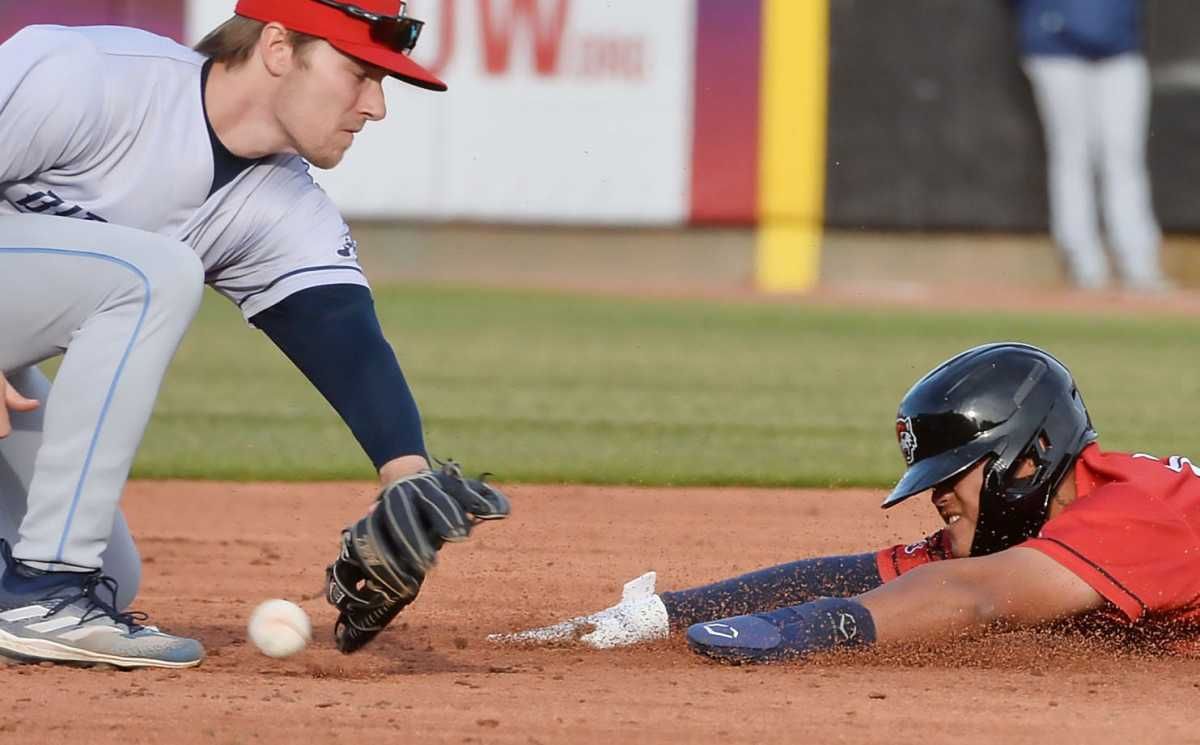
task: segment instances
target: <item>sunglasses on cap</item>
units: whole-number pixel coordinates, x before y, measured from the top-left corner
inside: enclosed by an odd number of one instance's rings
[[[333,0],[315,0],[322,4],[339,10],[351,16],[369,22],[372,40],[382,44],[395,51],[407,54],[414,50],[425,22],[405,16],[407,3],[401,2],[399,16],[388,16],[375,13],[354,5]]]

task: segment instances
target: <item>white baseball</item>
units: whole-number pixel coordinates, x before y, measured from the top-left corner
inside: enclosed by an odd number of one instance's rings
[[[262,603],[252,612],[248,625],[248,634],[251,640],[265,655],[276,658],[283,658],[295,654],[304,648],[311,638],[311,622],[304,610],[294,603],[281,599],[271,599]]]

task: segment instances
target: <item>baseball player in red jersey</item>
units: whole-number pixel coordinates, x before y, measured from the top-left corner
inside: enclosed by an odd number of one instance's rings
[[[655,595],[653,573],[628,583],[621,603],[594,614],[493,639],[526,642],[559,642],[572,639],[603,649],[665,637],[673,629],[686,629],[687,643],[699,654],[730,663],[794,659],[823,650],[951,638],[965,631],[1030,626],[1085,616],[1185,637],[1200,632],[1200,469],[1184,457],[1103,452],[1085,406],[1069,370],[1048,353],[1026,344],[1004,343],[971,348],[940,365],[917,382],[900,403],[895,430],[908,469],[882,505],[886,508],[926,492],[945,526],[919,543],[851,556],[821,557],[773,567],[701,587]]]
[[[1094,443],[1087,445],[1076,460],[1073,473],[1074,498],[1061,492],[1050,509],[1054,516],[1043,525],[1037,536],[1020,544],[1048,556],[1074,574],[1105,601],[1098,610],[1118,621],[1183,622],[1191,624],[1200,620],[1200,578],[1188,556],[1199,548],[1195,531],[1200,524],[1200,469],[1183,456],[1158,457],[1150,454],[1106,452]],[[878,570],[885,583],[931,562],[955,557],[946,530],[941,530],[915,545],[888,548],[877,555]]]

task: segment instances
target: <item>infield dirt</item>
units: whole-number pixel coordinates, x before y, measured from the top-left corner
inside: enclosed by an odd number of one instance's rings
[[[319,593],[340,526],[358,517],[374,494],[370,484],[313,484],[131,483],[123,504],[146,562],[139,607],[166,630],[202,638],[210,655],[198,670],[121,672],[21,666],[0,669],[5,690],[0,742],[175,743],[662,743],[875,742],[968,740],[974,745],[1052,741],[1056,743],[1200,743],[1200,660],[1076,636],[1023,633],[957,642],[929,650],[822,659],[782,666],[735,668],[711,664],[692,655],[678,636],[647,649],[607,651],[497,647],[484,639],[488,633],[547,623],[614,603],[623,582],[650,568],[659,571],[660,589],[676,588],[810,555],[864,551],[918,538],[931,528],[928,504],[906,504],[884,514],[878,492],[726,489],[656,489],[509,485],[515,515],[508,522],[481,526],[466,545],[450,545],[418,601],[373,645],[350,657],[337,653],[329,639],[334,615]],[[253,606],[270,596],[297,600],[313,617],[316,640],[307,650],[282,662],[262,656],[245,640],[244,625]]]

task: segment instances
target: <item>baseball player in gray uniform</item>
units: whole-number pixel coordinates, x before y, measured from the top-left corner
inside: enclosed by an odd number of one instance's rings
[[[1081,289],[1105,288],[1112,280],[1099,218],[1103,217],[1116,268],[1124,285],[1134,291],[1155,292],[1171,289],[1160,261],[1161,231],[1154,213],[1145,151],[1150,117],[1151,85],[1149,68],[1142,50],[1142,0],[1010,0],[1017,15],[1021,60],[1032,87],[1045,135],[1051,231],[1066,261],[1071,281]]]
[[[443,542],[464,539],[476,521],[507,516],[506,497],[450,463],[431,470],[416,404],[382,330],[346,224],[308,172],[308,164],[335,167],[363,125],[386,116],[382,79],[389,75],[429,90],[446,90],[443,83],[408,57],[423,28],[397,0],[239,0],[235,16],[191,49],[141,30],[119,27],[28,26],[0,46],[0,399],[0,654],[11,659],[187,668],[203,660],[202,644],[143,625],[144,616],[128,611],[140,579],[140,560],[118,503],[165,371],[199,304],[205,282],[229,299],[288,356],[337,410],[374,464],[384,487],[367,515],[343,531],[337,556],[327,570],[327,598],[339,609],[335,641],[347,653],[368,642],[414,599]],[[64,357],[52,386],[35,365],[58,354]]]

